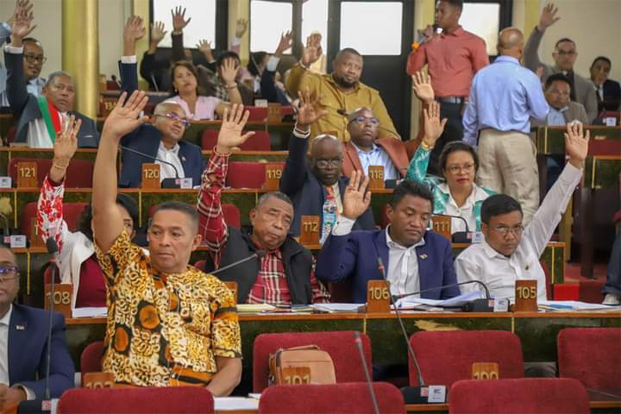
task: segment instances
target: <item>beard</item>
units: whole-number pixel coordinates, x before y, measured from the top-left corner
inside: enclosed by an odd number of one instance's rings
[[[333,72],[332,77],[336,84],[344,88],[354,88],[357,82],[348,82],[344,79],[339,77],[335,74]]]

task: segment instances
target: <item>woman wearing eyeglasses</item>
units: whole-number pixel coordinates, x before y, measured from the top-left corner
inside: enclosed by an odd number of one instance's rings
[[[171,72],[172,80],[173,93],[177,93],[170,100],[178,103],[183,109],[188,120],[211,120],[222,117],[224,110],[229,104],[214,96],[203,96],[198,94],[198,73],[196,67],[191,63],[187,61],[180,61],[174,64]],[[231,104],[242,104],[242,98],[237,86],[235,80],[239,67],[236,67],[236,62],[232,59],[225,59],[221,68],[221,75],[228,93]]]
[[[433,101],[424,112],[424,123],[425,135],[410,164],[405,178],[430,185],[434,195],[434,213],[463,217],[468,224],[468,231],[481,231],[481,221],[480,212],[483,201],[496,192],[475,184],[476,173],[479,165],[476,150],[471,146],[460,141],[452,142],[445,146],[439,158],[439,163],[443,177],[427,175],[427,169],[431,152],[437,140],[441,136],[447,119],[440,121],[440,105]],[[451,225],[451,233],[466,231],[465,224],[463,220],[453,218]]]

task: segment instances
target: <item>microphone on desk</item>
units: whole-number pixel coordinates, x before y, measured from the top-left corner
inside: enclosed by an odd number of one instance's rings
[[[452,242],[457,243],[472,243],[472,236],[469,230],[468,222],[464,217],[453,215],[437,213],[432,213],[432,216],[447,217],[461,220],[464,222],[466,230],[465,232],[456,232],[452,233]]]
[[[370,396],[373,404],[375,414],[380,414],[380,412],[376,396],[368,369],[362,346],[362,341],[359,332],[355,331],[354,334],[354,342],[357,348],[361,361],[362,366],[367,384],[368,384]]]
[[[58,246],[53,237],[49,237],[46,241],[46,247],[49,254],[52,255],[51,266],[51,282],[49,294],[50,294],[49,305],[49,323],[47,339],[46,361],[45,382],[45,388],[43,406],[43,410],[45,411],[46,400],[49,403],[51,399],[50,381],[51,371],[51,352],[54,309],[55,277],[56,265],[58,257]]]
[[[469,312],[494,312],[494,306],[489,304],[491,299],[488,287],[482,282],[478,280],[470,280],[468,281],[445,285],[408,293],[396,295],[391,295],[392,301],[396,303],[399,300],[406,297],[413,296],[418,294],[431,292],[448,288],[471,284],[478,284],[483,287],[485,294],[485,298],[475,299],[462,306],[462,311]]]
[[[236,261],[230,264],[220,268],[212,272],[209,273],[212,275],[216,275],[224,271],[251,260],[256,258],[259,259],[263,258],[266,254],[264,250],[258,250],[253,253],[253,254],[242,259]]]
[[[171,166],[175,172],[175,178],[167,178],[161,181],[162,188],[180,188],[180,184],[179,181],[180,179],[178,170],[175,165],[167,161],[158,158],[149,154],[147,154],[125,146],[119,145],[119,148],[136,154],[149,159]]]

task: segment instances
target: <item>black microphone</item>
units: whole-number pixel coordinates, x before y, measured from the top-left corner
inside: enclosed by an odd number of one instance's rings
[[[469,281],[461,282],[453,284],[445,285],[409,293],[397,295],[391,295],[392,301],[396,302],[400,299],[418,294],[430,292],[452,287],[455,287],[463,285],[476,283],[482,286],[485,292],[485,298],[475,299],[462,306],[462,310],[466,312],[493,312],[494,308],[493,304],[490,304],[491,297],[487,286],[482,282],[478,280],[471,280]]]
[[[424,388],[426,392],[425,384],[420,367],[410,342],[399,310],[396,306],[393,295],[389,295],[391,306],[394,308],[401,331],[404,337],[408,353],[413,362],[417,377],[418,386],[412,386],[402,387],[401,390],[406,404],[412,404],[427,403],[428,401],[427,392],[423,393]],[[390,293],[390,287],[385,272],[385,268],[382,260],[378,253],[377,257],[378,269],[389,293]]]
[[[47,351],[45,389],[44,398],[49,401],[51,398],[50,384],[51,366],[51,354],[52,334],[54,306],[55,272],[56,264],[58,256],[58,247],[56,242],[53,237],[49,237],[46,241],[46,246],[48,253],[52,255],[51,264],[52,268],[49,305],[50,306],[49,313],[49,322],[47,342]]]
[[[262,250],[258,250],[253,253],[253,254],[249,256],[234,262],[230,264],[220,268],[212,272],[210,272],[211,275],[215,275],[238,265],[246,262],[255,258],[260,259],[264,257],[266,252]]]
[[[451,215],[438,213],[432,213],[432,216],[445,217],[453,218],[462,220],[464,222],[466,230],[465,232],[456,232],[452,233],[452,242],[457,243],[472,243],[472,241],[469,237],[470,233],[468,223],[466,219],[460,216]]]
[[[365,376],[366,381],[368,385],[371,399],[373,404],[375,414],[380,414],[380,412],[376,396],[370,376],[367,365],[363,350],[362,343],[359,332],[355,331],[354,333],[355,343],[361,360],[362,366]]]
[[[165,179],[161,181],[162,188],[180,188],[179,179],[180,181],[179,173],[175,165],[167,161],[160,159],[156,157],[136,150],[125,146],[119,145],[119,148],[136,154],[161,163],[166,164],[172,167],[175,172],[175,179],[169,178]]]

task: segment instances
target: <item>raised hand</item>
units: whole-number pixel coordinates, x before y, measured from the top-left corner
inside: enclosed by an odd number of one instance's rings
[[[28,36],[37,26],[33,24],[34,16],[32,11],[32,7],[20,7],[18,2],[11,27],[12,32],[11,37],[12,42],[11,43],[13,46],[20,47],[22,46],[22,39]]]
[[[135,42],[143,37],[146,33],[146,29],[143,23],[142,17],[138,16],[132,16],[128,18],[128,19],[124,27],[123,37],[125,42]]]
[[[369,179],[368,177],[363,177],[363,172],[355,170],[353,173],[345,190],[345,193],[343,197],[343,216],[355,221],[360,216],[368,209],[371,199],[371,192],[367,190]]]
[[[158,21],[159,22],[152,23],[151,26],[151,42],[157,44],[159,44],[164,38],[167,32],[166,30],[165,32],[165,26],[164,22]]]
[[[215,60],[213,56],[211,44],[210,42],[204,39],[203,40],[199,40],[199,42],[196,46],[200,53],[204,55],[208,62],[212,62]]]
[[[413,85],[412,88],[416,96],[422,101],[428,103],[432,102],[435,98],[435,94],[431,84],[431,78],[423,72],[419,71],[412,75],[412,81]]]
[[[306,46],[304,49],[302,59],[302,64],[307,67],[311,65],[319,59],[322,53],[321,43],[321,37],[312,35],[307,38]]]
[[[221,75],[222,79],[227,87],[235,85],[235,79],[240,68],[237,64],[236,60],[232,58],[225,58],[222,64],[221,69]]]
[[[274,56],[281,57],[284,52],[289,49],[293,46],[293,33],[292,31],[288,31],[286,32],[281,34],[281,37],[278,45],[275,52],[274,51]]]
[[[54,163],[63,166],[67,165],[74,155],[78,147],[78,142],[77,135],[83,122],[79,118],[76,122],[74,114],[68,117],[63,117],[63,123],[61,131],[55,138],[54,147]]]
[[[33,6],[34,5],[30,4],[29,0],[18,0],[12,16],[7,20],[7,24],[12,27],[13,22],[15,19],[16,15],[22,11],[24,11],[29,14],[32,10]]]
[[[229,108],[225,108],[222,120],[222,124],[218,136],[216,148],[216,153],[223,155],[227,155],[231,152],[232,148],[237,147],[245,142],[250,136],[254,135],[254,132],[250,131],[242,135],[243,129],[249,117],[249,111],[244,111],[244,106],[240,104],[241,105],[234,104]]]
[[[565,133],[565,143],[566,153],[568,154],[570,163],[577,168],[581,168],[584,161],[588,153],[588,149],[590,137],[590,131],[587,130],[585,135],[583,126],[581,123],[567,124],[567,133]]]
[[[148,120],[147,116],[139,117],[140,114],[148,102],[148,98],[144,91],[135,90],[131,96],[127,99],[127,93],[123,92],[119,98],[115,107],[107,117],[102,132],[102,138],[110,136],[116,143],[125,135],[129,133]]]
[[[179,6],[172,10],[171,11],[173,27],[173,34],[180,34],[183,30],[189,23],[191,21],[191,17],[185,20],[185,15],[186,9]]]
[[[548,3],[544,8],[542,12],[538,26],[538,30],[542,32],[546,30],[547,28],[551,26],[561,18],[556,16],[558,9],[553,3]]]
[[[314,123],[320,118],[329,112],[326,110],[318,110],[320,103],[320,99],[316,96],[311,97],[308,87],[304,92],[300,91],[298,93],[300,99],[296,127],[302,130],[306,130],[310,125]]]
[[[243,36],[246,32],[248,27],[248,20],[242,18],[238,18],[236,22],[235,37],[239,39],[243,37]]]
[[[436,141],[442,134],[448,119],[446,118],[440,121],[440,104],[434,101],[432,101],[427,108],[424,108],[424,132],[425,134],[423,140],[429,147],[435,146]]]

